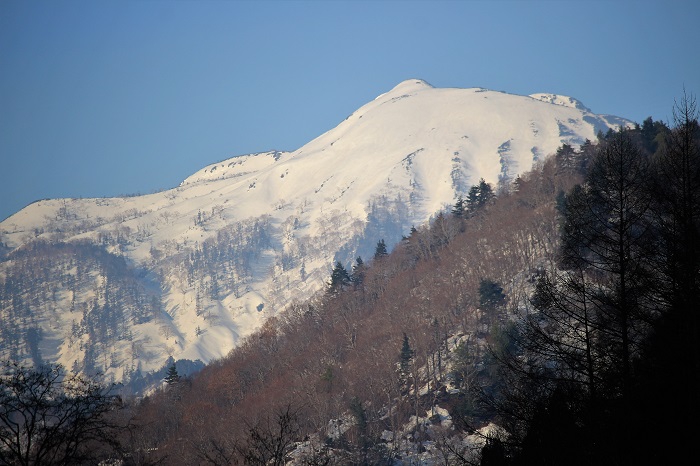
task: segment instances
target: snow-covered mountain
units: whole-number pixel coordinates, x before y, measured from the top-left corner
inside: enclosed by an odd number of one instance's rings
[[[207,166],[185,179],[177,188],[149,195],[117,198],[41,200],[30,205],[0,223],[0,357],[57,361],[74,370],[98,370],[120,381],[161,368],[168,358],[208,361],[224,356],[245,337],[294,299],[305,299],[325,285],[336,259],[350,266],[357,256],[370,257],[379,239],[392,246],[413,225],[421,224],[463,195],[482,178],[494,184],[507,182],[565,143],[576,146],[611,128],[631,123],[621,118],[595,114],[573,98],[549,94],[521,96],[481,89],[440,89],[416,79],[405,81],[360,108],[337,126],[293,152],[268,152],[239,156]]]

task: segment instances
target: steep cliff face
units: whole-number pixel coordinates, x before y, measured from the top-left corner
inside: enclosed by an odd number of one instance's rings
[[[506,183],[563,144],[579,145],[599,132],[630,123],[621,118],[597,115],[572,98],[547,94],[520,96],[480,89],[438,89],[421,80],[407,80],[356,111],[336,127],[293,152],[276,151],[240,156],[212,164],[185,179],[178,187],[151,195],[119,198],[41,200],[0,222],[0,356],[29,361],[58,361],[74,371],[100,371],[121,382],[161,368],[168,358],[208,361],[222,356],[293,299],[305,299],[324,286],[336,260],[348,265],[358,256],[368,258],[381,238],[390,246],[414,225],[420,225],[466,192],[482,178],[495,185]]]

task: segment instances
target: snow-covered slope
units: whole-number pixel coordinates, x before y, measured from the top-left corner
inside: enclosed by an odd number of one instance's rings
[[[435,212],[451,204],[481,178],[494,184],[507,182],[564,143],[578,145],[609,128],[630,123],[620,118],[596,115],[573,98],[548,94],[520,96],[480,89],[439,89],[419,79],[406,80],[356,111],[336,127],[293,152],[270,152],[240,156],[207,166],[184,180],[179,187],[155,194],[122,198],[40,200],[0,223],[0,259],[0,276],[6,285],[0,299],[2,322],[13,322],[12,328],[0,334],[0,355],[58,361],[75,370],[100,370],[119,380],[160,368],[167,358],[209,361],[222,356],[292,300],[306,298],[323,286],[336,259],[349,265],[358,255],[368,258],[380,238],[393,245],[410,227],[427,221]],[[85,267],[78,258],[95,248],[105,253]],[[49,271],[35,274],[39,263]]]

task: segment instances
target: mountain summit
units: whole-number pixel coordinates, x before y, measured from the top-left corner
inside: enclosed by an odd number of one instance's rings
[[[482,178],[495,185],[504,185],[564,144],[579,145],[599,132],[631,123],[621,118],[595,114],[574,99],[550,94],[521,96],[481,89],[436,88],[421,79],[407,80],[358,109],[340,124],[293,152],[274,151],[240,156],[206,166],[184,180],[178,187],[155,194],[117,198],[44,200],[35,202],[0,223],[0,310],[4,325],[0,335],[0,357],[56,361],[75,371],[101,371],[116,380],[128,380],[162,368],[168,358],[208,361],[223,356],[271,316],[275,315],[293,300],[307,298],[325,285],[335,260],[349,266],[357,256],[370,257],[379,239],[392,246],[414,225],[419,225],[454,202]]]

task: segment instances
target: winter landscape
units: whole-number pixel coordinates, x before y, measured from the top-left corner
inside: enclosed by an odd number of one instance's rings
[[[555,466],[684,464],[695,455],[700,398],[700,110],[697,103],[700,63],[691,59],[699,7],[692,2],[542,2],[344,1],[61,2],[8,0],[0,4],[0,336],[0,465]]]
[[[123,463],[138,452],[144,461],[178,461],[161,451],[163,443],[199,425],[209,433],[182,446],[184,464],[196,462],[263,464],[274,461],[296,464],[438,463],[465,464],[541,454],[534,446],[508,453],[507,441],[517,433],[500,424],[514,421],[498,410],[515,409],[513,397],[527,396],[527,379],[545,385],[542,403],[570,384],[611,389],[604,375],[641,356],[656,325],[682,302],[664,293],[686,266],[695,271],[695,258],[653,271],[648,248],[662,240],[658,260],[672,260],[674,244],[665,234],[693,235],[696,223],[666,232],[675,201],[654,201],[654,177],[673,176],[679,157],[696,170],[698,138],[695,101],[684,97],[674,129],[648,118],[642,126],[615,116],[597,115],[573,98],[548,94],[520,96],[480,89],[438,89],[419,79],[406,80],[357,110],[336,127],[293,152],[268,152],[239,156],[203,167],[175,188],[148,195],[117,198],[41,200],[2,221],[2,353],[16,377],[29,367],[55,367],[61,377],[93,378],[98,399],[113,400],[103,384],[135,403],[128,410],[141,428],[139,445],[119,443]],[[218,432],[215,425],[188,422],[186,412],[200,409],[227,412],[247,413],[248,444]],[[173,419],[141,424],[160,403],[167,403]],[[677,198],[693,207],[693,190],[684,201],[685,174]],[[500,387],[510,377],[520,377],[511,387]],[[664,285],[647,289],[652,278]],[[606,443],[606,456],[617,451]]]
[[[420,226],[453,204],[482,178],[496,188],[507,185],[564,143],[577,147],[597,134],[632,123],[616,117],[596,115],[572,98],[548,95],[518,96],[481,89],[436,89],[420,79],[404,81],[356,111],[338,126],[293,152],[272,152],[244,155],[212,164],[186,178],[178,187],[155,194],[126,198],[62,199],[38,201],[0,223],[5,256],[23,258],[2,263],[6,279],[33,287],[7,293],[6,321],[19,324],[3,330],[3,354],[21,361],[53,361],[78,371],[101,372],[116,382],[128,382],[132,376],[161,370],[169,358],[204,362],[225,356],[234,346],[292,301],[306,299],[324,287],[337,260],[350,269],[357,257],[370,258],[379,239],[391,249],[414,226]],[[26,275],[40,269],[47,277],[27,279]],[[75,263],[84,254],[87,263]]]

